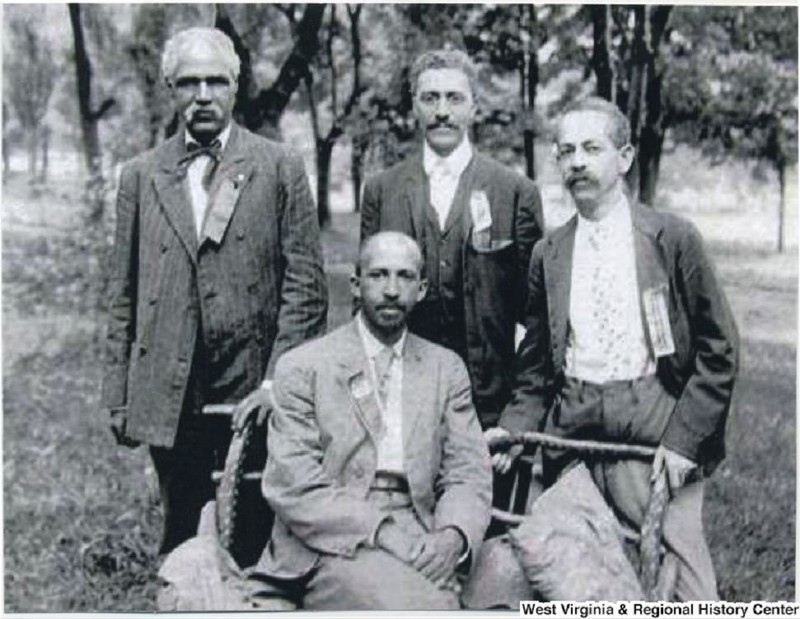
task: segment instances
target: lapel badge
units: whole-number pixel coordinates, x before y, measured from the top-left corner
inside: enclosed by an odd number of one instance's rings
[[[233,187],[234,189],[238,189],[240,185],[244,182],[244,178],[245,178],[243,173],[240,173],[236,175],[236,176],[233,180]]]
[[[470,211],[475,231],[482,231],[491,228],[492,220],[491,209],[488,197],[485,191],[479,190],[471,192],[470,199]]]
[[[363,400],[371,394],[372,390],[369,380],[366,377],[362,371],[350,378],[349,384],[350,390],[353,396],[356,400]]]

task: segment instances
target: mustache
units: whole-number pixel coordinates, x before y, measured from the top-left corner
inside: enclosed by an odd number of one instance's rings
[[[403,305],[399,303],[382,303],[375,306],[377,310],[392,309],[403,310]]]
[[[427,129],[436,129],[441,128],[454,129],[458,128],[455,125],[446,121],[437,121],[427,125]]]
[[[570,187],[577,183],[577,182],[584,181],[592,183],[596,183],[596,179],[591,175],[583,172],[570,175],[567,179],[567,185]]]

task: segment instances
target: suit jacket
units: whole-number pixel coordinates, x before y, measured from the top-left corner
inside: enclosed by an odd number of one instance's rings
[[[526,294],[525,278],[533,245],[543,234],[543,213],[538,189],[533,182],[476,151],[460,179],[457,195],[472,196],[474,192],[484,192],[488,199],[492,218],[490,247],[477,249],[470,234],[474,224],[468,207],[462,219],[464,244],[462,255],[463,292],[467,342],[467,364],[472,383],[476,405],[483,425],[493,425],[510,397],[515,349],[515,325],[523,320]],[[428,181],[420,154],[389,169],[368,180],[365,185],[362,206],[361,241],[381,230],[401,231],[416,239],[425,253],[425,220],[429,205]],[[416,311],[425,311],[421,305]]]
[[[354,321],[323,337],[290,351],[278,361],[274,383],[276,406],[268,426],[268,457],[261,490],[277,516],[271,538],[256,570],[283,578],[299,577],[314,567],[320,553],[352,557],[360,545],[370,544],[385,515],[365,499],[376,471],[377,447],[382,421],[374,390],[369,383],[368,359]],[[414,509],[424,527],[431,530],[455,525],[464,534],[475,557],[489,522],[492,478],[487,448],[471,402],[469,380],[462,361],[452,352],[408,333],[403,356],[403,443],[405,468]]]
[[[703,465],[710,471],[724,456],[724,433],[738,367],[738,336],[732,313],[697,230],[691,223],[674,215],[639,206],[631,206],[637,274],[640,296],[645,291],[665,284],[668,315],[676,352],[657,358],[657,375],[665,389],[678,400],[661,440],[662,444]],[[514,396],[501,417],[500,425],[511,431],[529,431],[541,428],[564,380],[565,355],[568,337],[572,258],[577,221],[576,217],[548,235],[533,249],[528,279],[529,294],[525,322],[527,331],[518,354],[518,371]],[[645,319],[645,328],[649,343],[652,337]]]
[[[185,171],[179,162],[186,152],[183,132],[126,164],[121,173],[117,201],[117,221],[109,286],[110,299],[106,370],[104,380],[104,405],[128,408],[127,433],[133,438],[153,445],[173,445],[190,372],[194,361],[203,365],[202,386],[217,402],[235,402],[263,381],[270,360],[297,344],[323,332],[326,323],[327,297],[316,214],[301,160],[280,146],[233,124],[215,176],[202,236],[198,241]],[[200,329],[202,333],[202,355],[196,354]]]

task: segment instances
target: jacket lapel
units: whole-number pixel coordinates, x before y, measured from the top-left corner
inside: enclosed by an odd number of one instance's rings
[[[379,441],[384,431],[382,416],[378,402],[377,394],[371,380],[368,362],[355,320],[351,324],[348,335],[339,353],[338,370],[349,395],[354,413],[365,428],[376,445]]]
[[[644,305],[644,295],[649,291],[656,289],[661,286],[666,286],[668,291],[670,281],[665,249],[662,245],[662,228],[659,222],[653,220],[651,213],[648,209],[637,204],[631,204],[631,215],[633,227],[636,270],[639,295],[639,303],[641,318],[651,351],[655,354],[650,322],[647,316]],[[671,304],[667,304],[670,314],[670,323],[674,324]]]
[[[402,428],[404,457],[407,463],[413,462],[415,457],[414,452],[420,445],[428,445],[430,442],[415,440],[417,428],[424,411],[430,411],[434,409],[431,399],[435,395],[430,370],[425,362],[418,338],[409,332],[406,339],[404,354],[402,400],[402,407],[403,423]]]
[[[443,232],[447,232],[460,221],[464,229],[464,238],[467,239],[471,224],[471,217],[468,212],[469,210],[468,205],[474,181],[475,159],[474,154],[470,161],[462,173],[459,180],[451,208],[446,219]]]
[[[192,261],[196,262],[198,244],[193,211],[189,195],[185,168],[177,164],[185,154],[184,132],[180,131],[166,143],[159,156],[154,181],[155,188],[158,195],[160,205],[167,219],[174,230]]]
[[[254,163],[248,159],[246,150],[242,147],[242,131],[237,125],[233,124],[229,140],[223,152],[210,194],[209,204],[204,219],[200,241],[200,247],[207,240],[219,245],[222,241],[244,187],[249,183],[254,171]]]
[[[428,182],[422,163],[422,155],[416,155],[409,161],[403,181],[403,197],[402,202],[407,211],[407,217],[411,224],[411,236],[418,239],[424,238],[425,220],[428,203],[428,198],[427,194]]]
[[[643,207],[632,203],[631,208],[631,214],[634,232],[634,246],[635,250],[637,278],[641,295],[646,290],[651,289],[668,282],[668,271],[665,262],[665,256],[661,243],[661,235],[662,229],[660,224],[649,217],[650,213]]]
[[[568,334],[573,250],[577,221],[577,217],[573,217],[558,234],[548,237],[546,250],[544,254],[544,273],[548,304],[548,314],[551,332],[551,345],[554,367],[557,372],[563,367],[565,359],[565,352]]]

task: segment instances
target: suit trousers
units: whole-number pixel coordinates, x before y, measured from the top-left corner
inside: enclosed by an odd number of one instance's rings
[[[568,378],[562,392],[561,402],[554,419],[547,423],[550,430],[557,434],[642,444],[657,445],[675,407],[675,399],[665,391],[655,375],[631,381],[614,381],[599,385]],[[712,560],[702,527],[703,481],[699,476],[674,492],[666,508],[662,536],[666,550],[676,556],[679,566],[675,594],[677,601],[718,600],[717,585]],[[651,463],[634,459],[584,458],[595,481],[620,522],[639,531],[643,520],[650,492]],[[559,472],[567,463],[569,455],[554,459],[545,458],[545,467],[550,468],[556,461]]]
[[[304,608],[310,610],[352,611],[363,610],[459,610],[459,599],[455,593],[439,589],[418,571],[381,548],[360,547],[352,558],[328,555],[321,555],[318,563],[310,575],[303,601]],[[390,490],[370,490],[367,498],[393,517],[394,522],[415,539],[427,532],[414,512],[409,493]]]
[[[196,535],[202,508],[209,501],[215,498],[216,488],[211,475],[214,470],[222,470],[232,435],[229,417],[206,416],[201,414],[202,398],[195,382],[191,380],[181,415],[174,446],[170,448],[151,446],[150,453],[157,474],[163,514],[163,526],[159,554],[166,555],[180,544]]]

